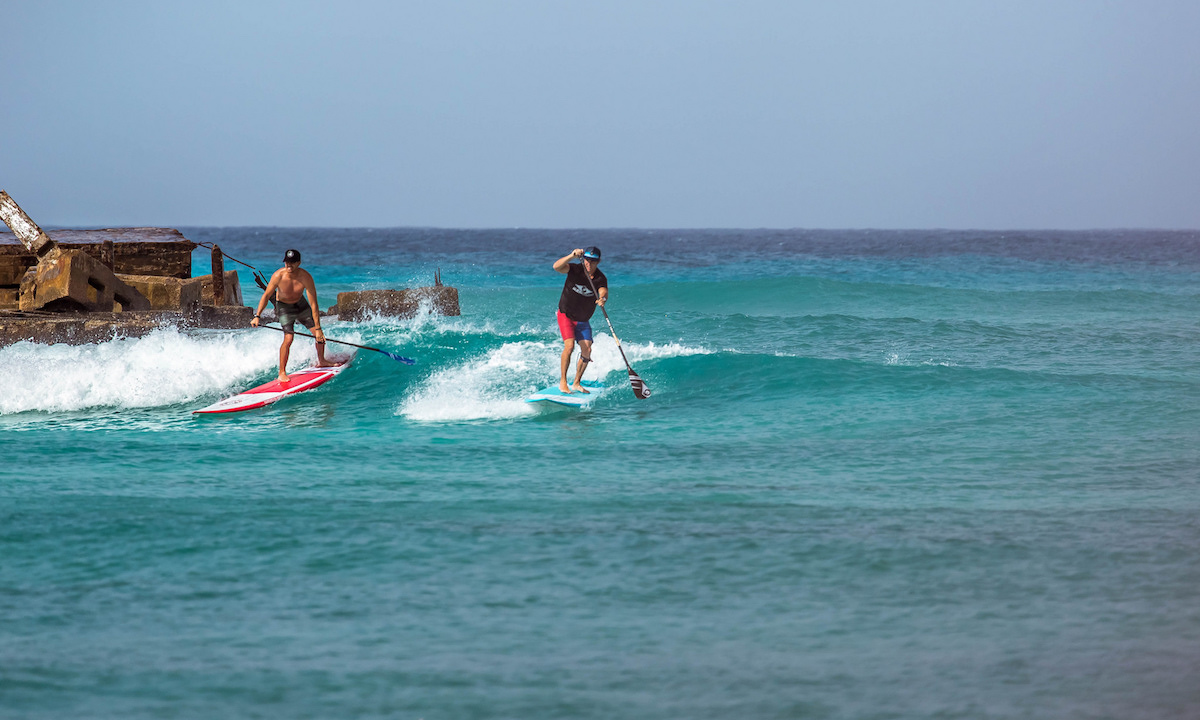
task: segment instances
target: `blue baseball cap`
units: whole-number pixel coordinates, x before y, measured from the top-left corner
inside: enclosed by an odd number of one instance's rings
[[[600,260],[601,258],[601,252],[599,248],[594,246],[590,246],[584,250],[583,257],[591,259]]]

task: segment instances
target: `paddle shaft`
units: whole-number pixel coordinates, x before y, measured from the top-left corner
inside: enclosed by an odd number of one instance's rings
[[[624,353],[620,340],[615,331],[604,307],[601,304],[600,308],[620,353],[630,373],[635,374],[627,358]]]
[[[640,399],[647,399],[651,394],[650,390],[632,368],[623,350],[620,340],[613,327],[604,305],[600,304],[600,308],[628,371],[632,388],[636,397]],[[599,299],[598,292],[585,266],[584,274],[594,294]]]
[[[378,352],[386,355],[400,362],[413,365],[414,361],[408,358],[404,358],[384,350],[377,348],[340,340],[333,339],[326,337],[324,341],[347,345],[362,349]],[[256,326],[258,327],[270,329],[281,332],[286,333],[282,328],[264,324]],[[315,338],[315,336],[310,334],[292,331],[297,335],[304,337]]]

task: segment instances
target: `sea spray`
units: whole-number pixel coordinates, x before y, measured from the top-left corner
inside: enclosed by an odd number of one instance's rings
[[[524,402],[524,398],[537,389],[557,382],[560,372],[562,341],[507,342],[482,357],[473,358],[435,372],[399,405],[397,413],[413,420],[442,422],[461,420],[504,419],[533,415],[537,411]],[[624,365],[614,340],[606,333],[596,333],[592,349],[592,361],[585,370],[584,378],[622,386],[627,384]],[[661,345],[651,344],[623,343],[631,362],[703,354],[709,350],[672,343]],[[573,355],[568,379],[573,380],[579,357],[578,348]]]

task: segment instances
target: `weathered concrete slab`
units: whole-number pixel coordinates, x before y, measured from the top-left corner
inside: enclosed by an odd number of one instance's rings
[[[140,337],[162,327],[177,326],[186,323],[186,318],[180,313],[166,313],[151,311],[129,311],[117,313],[102,313],[0,312],[0,346],[26,341],[47,344],[65,343],[77,345],[81,344],[105,342],[118,337]]]
[[[116,277],[142,294],[149,302],[149,309],[160,311],[175,311],[193,314],[198,313],[201,302],[202,284],[200,278],[184,279],[171,277],[117,274]]]
[[[192,263],[191,252],[197,246],[176,230],[168,228],[122,228],[91,230],[50,230],[45,233],[55,244],[64,249],[82,250],[98,260],[103,258],[106,240],[112,243],[112,269],[117,273],[139,275],[158,275],[190,279]],[[0,285],[7,285],[3,268],[7,266],[27,268],[37,263],[37,256],[20,242],[13,233],[0,232]]]
[[[402,290],[376,290],[354,291],[339,293],[337,297],[337,313],[340,320],[360,321],[372,315],[380,315],[404,318],[416,316],[423,305],[427,305],[435,313],[448,316],[456,316],[461,315],[457,289],[449,286],[432,286]]]
[[[0,347],[23,341],[45,344],[65,343],[75,345],[106,342],[119,337],[140,337],[161,328],[181,328],[250,329],[253,308],[228,306],[221,307],[201,306],[196,314],[165,311],[129,311],[117,313],[84,313],[0,311]]]
[[[127,310],[150,310],[150,304],[141,293],[116,277],[114,273],[85,252],[55,247],[41,259],[35,267],[26,273],[21,282],[19,304],[21,310],[30,311],[37,310],[68,311],[81,310],[97,312],[119,312]]]
[[[238,276],[236,269],[223,272],[224,286],[224,305],[230,305],[239,306],[244,304]],[[209,274],[195,278],[201,282],[201,302],[205,305],[214,305],[213,276]]]

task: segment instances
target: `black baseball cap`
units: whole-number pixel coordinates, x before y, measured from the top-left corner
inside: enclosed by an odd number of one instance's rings
[[[597,260],[601,260],[601,252],[599,248],[594,246],[590,246],[584,250],[583,257]]]
[[[289,249],[285,252],[284,259],[284,263],[293,262],[297,263],[301,262],[301,255],[299,251],[294,249]]]

